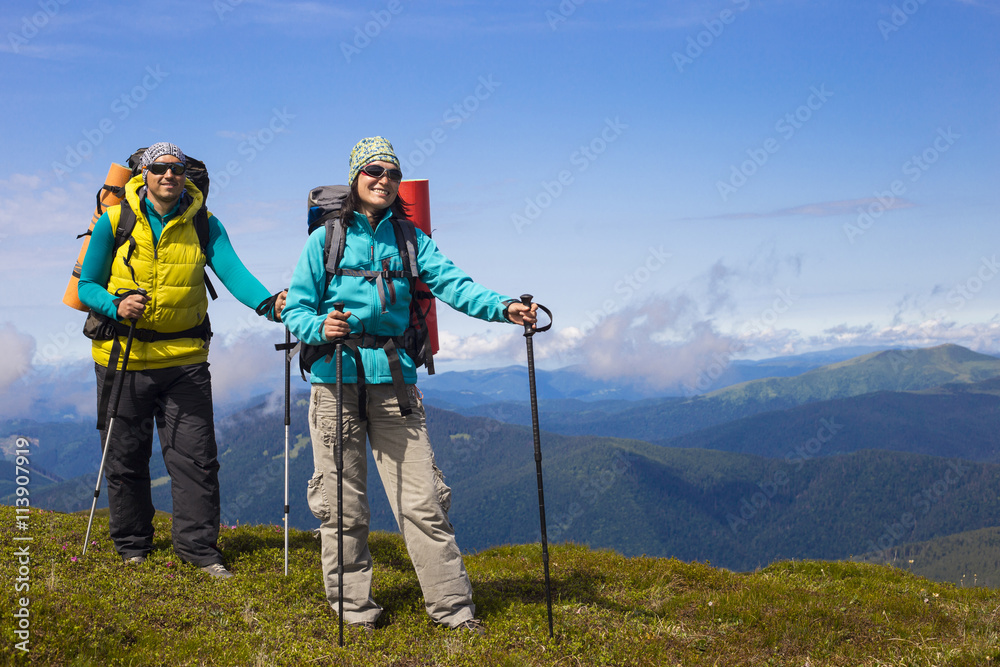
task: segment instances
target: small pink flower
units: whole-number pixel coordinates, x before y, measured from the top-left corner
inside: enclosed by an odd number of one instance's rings
[[[65,545],[62,545],[62,549],[64,552],[67,548],[67,545],[63,544]]]
[[[70,560],[72,561],[70,562],[78,562],[78,558],[76,556],[72,556]]]

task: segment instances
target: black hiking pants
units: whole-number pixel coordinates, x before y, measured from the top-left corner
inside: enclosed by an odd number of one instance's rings
[[[106,426],[113,428],[105,465],[110,513],[110,532],[117,552],[124,558],[146,554],[152,549],[154,508],[151,497],[150,461],[154,426],[158,429],[165,467],[170,477],[173,508],[172,535],[174,550],[182,560],[200,567],[223,561],[217,545],[220,521],[219,469],[215,436],[210,373],[206,363],[159,369],[125,372],[118,412],[112,427],[110,403]],[[107,368],[95,363],[99,406]],[[106,441],[107,431],[101,431],[101,445]]]

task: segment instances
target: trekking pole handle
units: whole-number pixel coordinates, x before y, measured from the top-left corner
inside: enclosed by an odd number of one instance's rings
[[[137,294],[144,297],[148,297],[148,292],[140,287],[136,289],[129,292],[129,294]],[[133,318],[131,321],[134,327],[137,322],[138,318]]]
[[[344,312],[345,304],[345,302],[334,302],[334,307],[337,312]]]
[[[130,290],[123,288],[120,289],[115,292],[115,296],[123,299],[132,295],[139,295],[144,297],[148,296],[148,292],[144,289],[140,287]],[[131,318],[131,322],[135,323],[138,318]]]
[[[539,310],[543,311],[549,317],[549,323],[542,327],[537,327],[537,322],[534,329],[531,324],[526,322],[524,324],[524,336],[529,337],[537,333],[546,331],[552,327],[552,314],[550,310],[541,304],[536,304]],[[522,304],[530,308],[533,297],[531,294],[521,294],[520,299]]]

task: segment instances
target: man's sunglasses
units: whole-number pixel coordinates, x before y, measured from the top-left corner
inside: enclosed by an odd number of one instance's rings
[[[184,174],[186,170],[186,166],[181,163],[171,163],[153,162],[148,168],[150,172],[156,175],[164,175],[168,169],[175,175],[180,176]]]
[[[368,164],[360,170],[368,176],[377,180],[382,178],[383,175],[387,175],[390,180],[398,182],[402,180],[402,172],[398,169],[387,169],[379,165],[373,164]]]

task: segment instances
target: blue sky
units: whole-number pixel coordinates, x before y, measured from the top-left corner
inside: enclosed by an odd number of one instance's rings
[[[90,345],[79,333],[84,317],[60,301],[107,166],[151,142],[168,140],[207,163],[214,177],[209,207],[223,221],[243,261],[271,289],[285,286],[305,239],[305,196],[313,186],[345,181],[349,149],[362,137],[380,134],[390,138],[412,177],[429,179],[434,235],[443,251],[485,285],[514,296],[529,291],[556,313],[555,328],[534,344],[542,365],[585,364],[599,375],[632,375],[654,387],[695,386],[719,359],[757,358],[851,345],[930,345],[951,342],[998,354],[996,318],[1000,131],[1000,2],[983,0],[829,1],[737,0],[661,3],[599,1],[322,3],[261,0],[115,4],[70,0],[5,3],[0,12],[0,133],[0,274],[3,279],[0,384],[8,393],[20,379],[53,367],[86,366]],[[272,344],[284,335],[224,294],[213,306],[213,368],[221,391],[245,385],[275,362]],[[523,364],[524,340],[510,327],[473,320],[443,308],[440,370]]]

